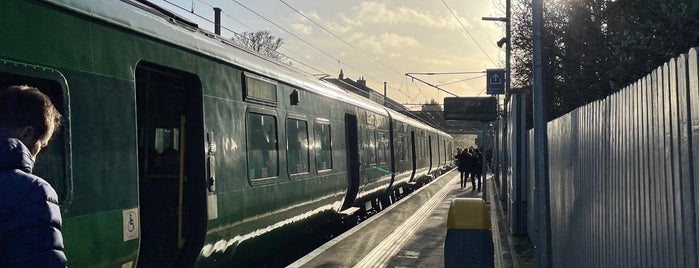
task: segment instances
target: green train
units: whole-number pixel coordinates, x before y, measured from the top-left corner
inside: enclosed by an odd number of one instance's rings
[[[65,118],[62,129],[39,157],[35,172],[49,181],[59,194],[63,218],[65,251],[71,267],[232,267],[255,264],[260,257],[293,248],[298,229],[352,212],[362,213],[374,206],[388,205],[414,184],[451,168],[452,137],[415,120],[284,65],[237,47],[232,43],[146,1],[126,0],[1,0],[0,88],[16,84],[32,84],[50,96]]]

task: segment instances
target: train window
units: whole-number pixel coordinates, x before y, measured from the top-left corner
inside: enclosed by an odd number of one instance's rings
[[[395,139],[395,159],[399,161],[401,161],[404,159],[402,158],[403,152],[403,139],[402,135],[398,134],[396,134]]]
[[[309,142],[307,122],[302,120],[290,118],[287,121],[287,161],[289,174],[300,174],[309,172]]]
[[[416,153],[417,159],[422,159],[422,147],[423,149],[422,142],[422,138],[418,137],[416,143]]]
[[[378,151],[377,149],[378,157],[378,162],[381,163],[385,163],[386,161],[386,147],[387,141],[385,135],[385,133],[379,132],[378,135]]]
[[[417,157],[418,159],[422,159],[422,152],[423,148],[422,143],[422,138],[418,138],[417,146],[416,147]]]
[[[57,71],[46,68],[18,63],[4,60],[0,60],[0,91],[4,90],[13,85],[26,85],[38,88],[38,89],[49,97],[56,108],[63,117],[61,121],[61,127],[55,131],[47,147],[42,150],[33,169],[33,173],[45,179],[57,192],[62,209],[67,209],[62,205],[69,203],[71,198],[72,188],[70,169],[71,161],[69,146],[70,134],[70,112],[68,102],[68,92],[65,77]]]
[[[425,158],[429,158],[429,142],[431,142],[427,139],[424,139],[423,142],[423,153]]]
[[[367,130],[366,135],[367,133],[367,142],[368,140],[367,149],[368,163],[371,164],[375,164],[376,162],[376,148],[377,150],[376,141],[376,132],[372,130]]]
[[[247,116],[247,133],[248,179],[254,180],[278,176],[278,156],[277,129],[276,116],[251,112]]]
[[[425,154],[425,140],[422,138],[420,138],[420,157],[418,158],[422,159],[422,158]]]
[[[410,143],[408,140],[408,136],[403,136],[403,146],[401,146],[402,151],[403,149],[402,155],[403,153],[403,161],[407,161],[408,159],[408,149],[410,149]]]
[[[315,146],[316,166],[318,170],[329,170],[333,168],[332,158],[331,137],[331,133],[330,124],[326,122],[320,122],[316,121],[314,135],[315,133]]]
[[[447,147],[447,145],[446,141],[443,141],[443,145],[442,149],[443,148],[445,162],[448,158],[449,159]]]
[[[415,148],[412,148],[412,151],[413,149],[415,153],[414,158],[416,159],[420,159],[420,147],[421,149],[420,142],[420,138],[418,137],[416,137],[414,142],[415,143],[411,145]]]
[[[246,101],[261,102],[265,104],[277,105],[277,84],[275,81],[268,79],[246,72],[244,73],[245,79],[244,78],[245,84],[245,96]]]
[[[161,154],[168,150],[172,150],[179,151],[179,129],[175,128],[155,128],[155,139],[154,143],[156,151]]]

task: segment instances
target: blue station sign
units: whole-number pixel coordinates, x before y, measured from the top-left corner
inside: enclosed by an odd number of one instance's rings
[[[486,69],[487,77],[487,88],[486,92],[491,95],[500,94],[505,94],[505,86],[504,88],[505,82],[505,69]]]

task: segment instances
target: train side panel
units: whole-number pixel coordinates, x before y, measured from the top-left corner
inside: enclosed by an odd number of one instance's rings
[[[3,27],[0,36],[12,36],[0,44],[0,86],[21,83],[36,85],[47,91],[66,118],[62,132],[39,157],[36,173],[47,179],[59,192],[64,222],[63,234],[70,267],[118,267],[136,265],[185,263],[197,266],[213,266],[238,261],[256,262],[256,252],[281,250],[311,223],[324,223],[334,218],[345,202],[359,207],[390,192],[391,186],[401,187],[420,180],[449,161],[442,157],[441,137],[424,124],[399,115],[393,120],[381,106],[325,87],[321,82],[296,77],[300,75],[231,47],[211,38],[121,1],[75,2],[84,9],[64,7],[41,1],[4,1],[0,14],[12,27]],[[356,118],[356,159],[348,152],[347,119]],[[147,27],[161,27],[162,37],[144,31]],[[348,173],[351,163],[359,163],[355,179]],[[272,90],[255,95],[252,84]],[[227,55],[213,53],[218,49],[230,51]],[[139,29],[126,28],[128,23]]]

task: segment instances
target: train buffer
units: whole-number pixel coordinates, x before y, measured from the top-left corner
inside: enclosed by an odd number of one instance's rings
[[[459,172],[450,171],[375,215],[291,264],[287,267],[445,267],[445,241],[447,237],[447,220],[450,206],[455,198],[482,198],[481,193],[471,189],[470,182],[464,190],[459,187]],[[505,254],[508,250],[507,235],[503,240],[498,231],[498,219],[502,214],[495,211],[494,201],[487,206],[490,212],[494,250],[494,267],[514,267],[514,261],[505,257],[513,254]],[[487,187],[490,197],[495,197],[493,187]],[[488,183],[493,177],[488,176]]]

